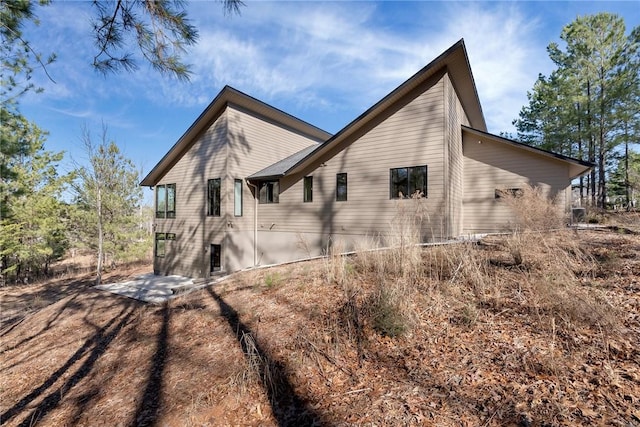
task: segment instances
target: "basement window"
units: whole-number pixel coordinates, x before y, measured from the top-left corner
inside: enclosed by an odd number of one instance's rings
[[[161,258],[165,257],[166,253],[166,241],[175,241],[176,237],[175,233],[155,233],[155,256]]]
[[[495,189],[494,196],[495,199],[501,199],[506,197],[521,198],[524,194],[522,189],[520,188],[511,188],[507,189]]]

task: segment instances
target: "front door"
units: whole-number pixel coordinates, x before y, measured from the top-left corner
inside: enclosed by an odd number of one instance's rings
[[[221,270],[221,245],[217,244],[211,244],[210,251],[210,274]]]

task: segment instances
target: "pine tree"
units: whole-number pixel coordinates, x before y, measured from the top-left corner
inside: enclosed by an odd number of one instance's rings
[[[514,121],[520,139],[526,142],[593,162],[596,166],[588,178],[588,191],[593,205],[605,207],[607,199],[607,167],[611,162],[612,153],[624,141],[620,138],[626,131],[628,138],[631,122],[638,122],[637,101],[640,88],[634,83],[638,78],[637,56],[640,48],[638,28],[634,29],[629,36],[625,36],[625,27],[623,19],[607,12],[591,16],[580,17],[563,29],[561,39],[567,44],[564,50],[555,42],[548,46],[549,55],[557,67],[549,79],[541,75],[529,96],[529,104],[520,111],[520,119]]]
[[[64,213],[64,205],[60,202],[62,193],[71,179],[71,175],[58,176],[57,166],[63,157],[63,153],[54,153],[44,150],[44,132],[21,116],[3,109],[1,127],[2,151],[0,158],[0,192],[1,196],[0,211],[0,273],[3,283],[13,278],[25,281],[47,274],[50,263],[63,255],[66,248]]]
[[[139,250],[140,246],[148,245],[150,240],[144,239],[141,227],[140,214],[142,199],[142,189],[138,186],[140,175],[133,163],[122,154],[116,144],[108,139],[107,128],[103,129],[100,143],[95,144],[88,130],[84,131],[83,140],[90,164],[78,170],[78,180],[75,185],[78,208],[75,221],[76,230],[90,249],[96,253],[97,264],[96,273],[96,283],[100,284],[106,261],[116,262],[126,259],[132,250]]]

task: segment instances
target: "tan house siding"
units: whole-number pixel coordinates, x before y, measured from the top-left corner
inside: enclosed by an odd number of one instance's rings
[[[219,243],[222,247],[221,262],[223,270],[233,271],[253,264],[253,231],[254,199],[244,177],[304,148],[316,142],[245,111],[228,106],[205,132],[199,136],[188,150],[165,175],[158,184],[176,183],[176,219],[155,219],[156,232],[176,233],[176,241],[167,242],[166,257],[154,259],[154,270],[160,274],[182,274],[199,277],[209,275],[210,245]],[[207,180],[221,177],[221,217],[206,216]],[[234,195],[233,188],[235,179],[243,179],[243,216],[234,217]]]
[[[448,74],[445,77],[445,104],[447,109],[444,150],[445,162],[445,173],[446,179],[444,185],[445,189],[447,220],[446,233],[447,237],[454,237],[461,234],[463,226],[463,162],[461,123],[467,125],[469,121],[463,109],[459,98]]]
[[[206,131],[198,137],[191,147],[165,175],[158,184],[176,183],[176,217],[172,219],[155,219],[156,232],[176,233],[176,240],[167,244],[166,254],[164,258],[154,258],[154,270],[160,274],[182,274],[200,276],[204,275],[208,249],[204,245],[204,241],[216,242],[224,240],[224,229],[219,217],[214,219],[206,216],[206,194],[207,178],[222,177],[226,168],[226,142],[227,126],[226,113],[222,113]]]
[[[428,196],[424,204],[427,208],[430,220],[423,230],[425,239],[439,232],[443,221],[444,185],[442,145],[444,124],[444,80],[441,76],[428,84],[429,88],[389,116],[325,161],[315,169],[298,176],[288,177],[282,181],[279,204],[259,204],[259,227],[261,239],[269,239],[271,254],[264,259],[277,259],[298,251],[296,243],[301,235],[317,250],[326,246],[329,237],[351,240],[356,236],[375,236],[387,233],[400,205],[410,204],[411,200],[391,200],[389,193],[390,168],[428,165]],[[348,201],[335,201],[337,173],[347,173]],[[303,203],[303,175],[313,176],[313,203]],[[283,242],[280,249],[272,245],[274,241]]]
[[[156,233],[176,233],[176,241],[166,241],[166,257],[154,259],[154,270],[160,274],[181,274],[198,277],[209,276],[211,244],[221,245],[221,270],[229,272],[255,265],[285,262],[322,254],[333,242],[344,241],[346,250],[362,248],[358,243],[393,244],[389,236],[401,213],[418,208],[424,219],[421,232],[422,242],[476,233],[503,231],[513,220],[513,214],[495,196],[495,189],[521,188],[526,184],[542,187],[548,195],[557,198],[559,206],[567,208],[570,200],[570,180],[589,170],[589,163],[529,147],[488,133],[464,45],[461,40],[332,136],[320,129],[230,87],[225,87],[142,181],[143,186],[176,183],[176,219],[155,219]],[[390,170],[427,165],[427,198],[418,201],[390,198]],[[206,216],[207,179],[221,178],[221,217]],[[258,204],[254,183],[279,178],[279,203]],[[347,173],[347,201],[336,201],[336,178],[339,173]],[[234,180],[242,180],[242,216],[234,215]],[[304,176],[313,177],[313,202],[303,202]],[[317,149],[302,150],[319,142]]]
[[[463,202],[464,228],[463,232],[467,234],[505,231],[513,221],[513,217],[509,209],[500,200],[495,198],[495,189],[521,188],[526,184],[542,188],[548,197],[556,197],[556,201],[560,207],[567,207],[567,190],[570,186],[569,165],[565,162],[489,139],[463,132],[464,170],[464,195]]]
[[[229,125],[229,159],[226,178],[224,181],[223,208],[229,215],[228,219],[231,225],[227,241],[223,248],[225,255],[225,264],[230,271],[245,267],[253,264],[253,240],[255,201],[252,194],[253,189],[249,186],[244,178],[317,142],[305,136],[270,121],[252,112],[230,105],[227,110]],[[235,179],[243,179],[243,217],[235,217],[233,212],[234,202],[233,184]]]

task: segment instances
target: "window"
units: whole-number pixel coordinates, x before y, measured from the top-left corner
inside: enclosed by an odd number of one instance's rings
[[[156,218],[175,218],[176,214],[176,184],[167,184],[165,185],[160,185],[156,186]]]
[[[155,257],[165,257],[166,253],[166,241],[174,241],[176,238],[175,233],[155,233]]]
[[[210,274],[221,270],[221,245],[217,244],[210,244]]]
[[[220,177],[215,179],[209,179],[207,187],[207,216],[220,216],[220,193],[221,181]]]
[[[308,177],[304,177],[304,185],[303,198],[303,202],[312,202],[313,198],[313,177],[311,176],[306,176]]]
[[[243,204],[242,198],[243,184],[243,179],[234,179],[234,215],[238,217],[242,216]]]
[[[390,169],[390,199],[409,198],[417,193],[423,197],[427,197],[427,165],[420,166]]]
[[[259,201],[261,204],[272,203],[279,203],[279,181],[265,181],[260,184],[259,197]]]
[[[496,189],[494,195],[495,199],[499,199],[507,197],[519,198],[523,196],[523,190],[520,188],[511,188],[507,189]]]
[[[347,173],[337,173],[336,196],[336,201],[347,201]]]

